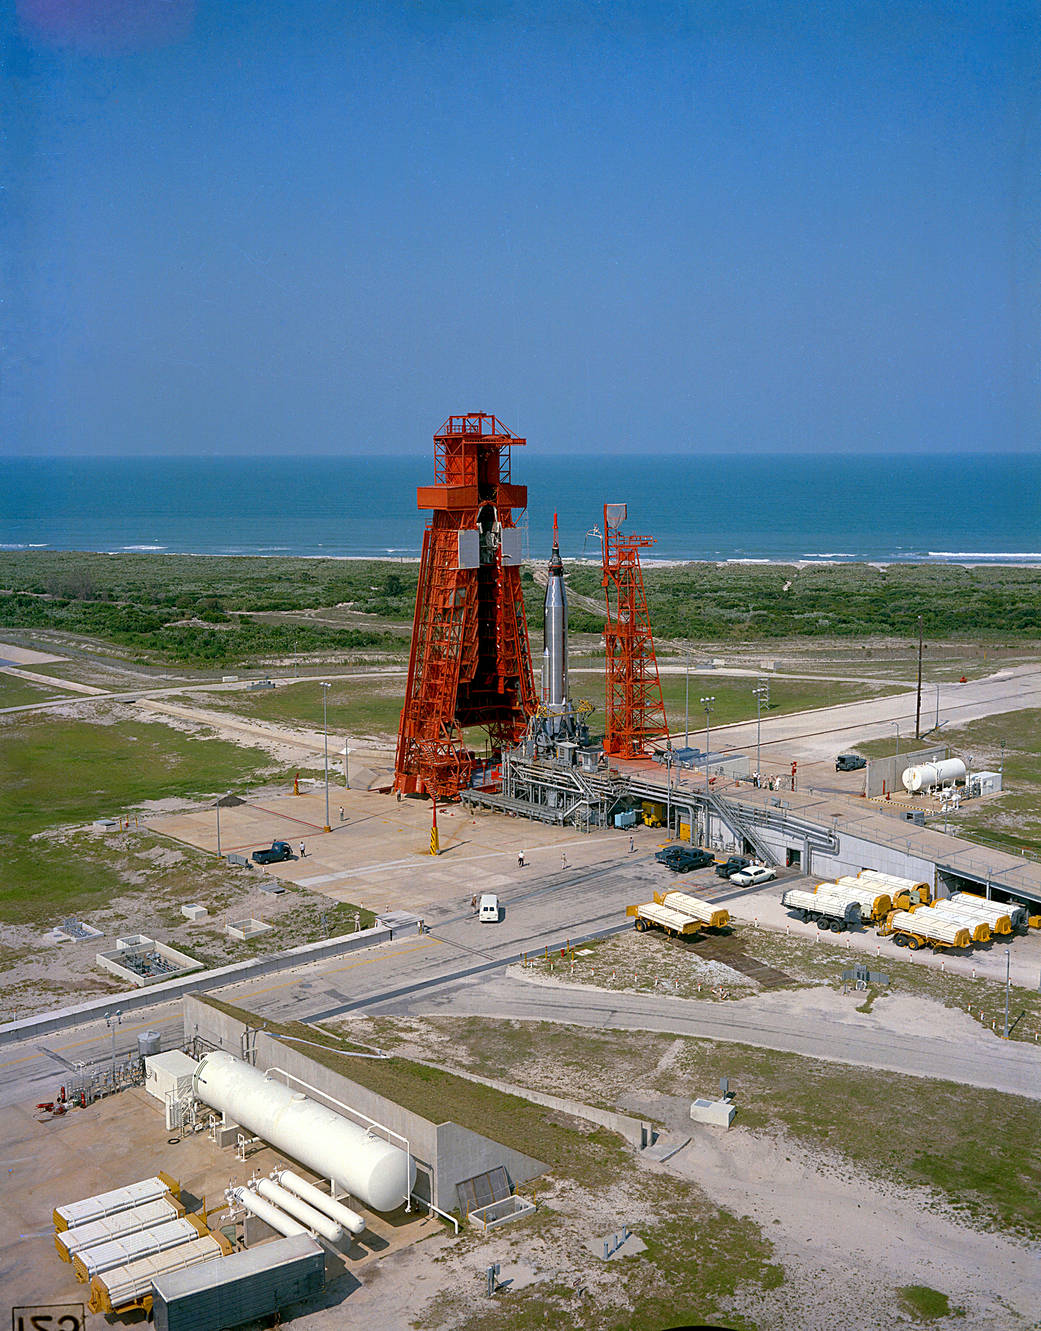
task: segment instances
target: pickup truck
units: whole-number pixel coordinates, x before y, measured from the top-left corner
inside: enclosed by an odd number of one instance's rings
[[[749,866],[751,862],[746,856],[735,855],[723,862],[716,864],[715,869],[716,875],[722,878],[729,878],[732,874]]]
[[[700,848],[681,845],[670,845],[664,847],[655,853],[655,859],[677,873],[684,873],[711,865],[714,861],[710,853]]]
[[[284,841],[274,841],[270,847],[252,853],[252,860],[258,864],[264,865],[276,863],[292,859],[293,853],[290,844]]]

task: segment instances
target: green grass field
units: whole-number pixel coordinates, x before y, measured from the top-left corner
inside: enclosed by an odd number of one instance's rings
[[[178,697],[176,701],[193,706],[219,710],[250,718],[308,728],[321,731],[323,727],[323,689],[317,679],[277,685],[272,689],[201,692]],[[372,735],[389,736],[396,735],[406,680],[403,673],[385,679],[369,678],[350,679],[329,677],[328,722],[330,734]]]
[[[57,679],[53,686],[38,684],[0,671],[0,709],[22,706],[57,699],[78,696],[71,691],[63,688]]]
[[[714,1205],[698,1188],[682,1179],[635,1170],[629,1150],[615,1133],[554,1114],[520,1097],[506,1094],[440,1069],[399,1057],[377,1060],[345,1057],[337,1048],[351,1049],[349,1033],[337,1038],[308,1026],[270,1021],[206,996],[202,1001],[266,1029],[329,1043],[328,1049],[306,1047],[308,1057],[436,1122],[452,1121],[511,1146],[547,1164],[549,1174],[602,1193],[623,1180],[635,1214],[646,1218],[637,1227],[648,1248],[643,1255],[620,1265],[625,1303],[573,1303],[573,1286],[555,1291],[540,1283],[534,1293],[510,1303],[510,1324],[518,1328],[565,1324],[586,1328],[626,1328],[632,1331],[655,1331],[677,1317],[684,1323],[704,1322],[742,1284],[772,1288],[782,1281],[782,1271],[771,1263],[771,1247],[755,1223]],[[502,1325],[502,1312],[497,1306],[469,1318],[451,1296],[436,1301],[420,1325],[433,1328],[462,1315],[461,1324],[474,1330]],[[534,1219],[511,1231],[521,1239],[532,1227],[564,1225],[564,1217],[548,1202]],[[538,1029],[546,1049],[565,1049],[571,1032]],[[463,1251],[481,1240],[464,1228],[459,1244]],[[728,1325],[753,1331],[748,1322],[728,1317]],[[540,1191],[538,1182],[520,1186],[524,1195]],[[497,1076],[510,1075],[508,1063],[499,1062]],[[699,1236],[697,1246],[686,1241],[693,1231]]]
[[[5,813],[0,839],[3,873],[0,877],[0,917],[10,923],[47,920],[67,909],[86,910],[105,899],[118,887],[102,843],[92,850],[90,843],[67,845],[47,833],[58,827],[126,813],[147,800],[197,796],[254,781],[269,767],[265,754],[220,739],[190,736],[161,724],[133,721],[96,724],[64,718],[36,716],[5,721],[0,738],[4,765]]]
[[[391,737],[397,732],[405,682],[403,671],[387,678],[329,679],[328,717],[330,732]],[[323,729],[322,686],[318,679],[277,685],[273,690],[210,692],[185,695],[177,701],[272,722]],[[690,741],[703,748],[705,715],[699,699],[711,693],[715,698],[711,714],[713,726],[756,717],[753,678],[721,675],[690,677]],[[899,691],[882,686],[777,679],[771,682],[771,704],[764,717]],[[591,730],[598,734],[604,726],[603,665],[590,671],[577,671],[570,676],[573,698],[588,698],[596,708],[591,720]],[[666,712],[673,735],[684,733],[686,682],[682,676],[663,674],[662,681]]]
[[[1029,1146],[1041,1130],[1041,1104],[1017,1096],[811,1059],[737,1044],[684,1039],[680,1054],[661,1072],[652,1072],[675,1037],[474,1018],[414,1018],[409,1029],[419,1037],[425,1025],[448,1037],[473,1070],[545,1090],[580,1075],[583,1100],[615,1106],[619,1089],[633,1077],[667,1095],[689,1096],[695,1088],[707,1093],[727,1075],[738,1105],[738,1124],[763,1131],[781,1125],[797,1143],[827,1147],[880,1179],[923,1185],[975,1221],[1041,1240],[1041,1163]],[[409,1027],[408,1019],[384,1019],[375,1029]]]
[[[962,757],[973,770],[1004,770],[1004,792],[998,797],[963,802],[958,812],[948,817],[949,830],[1012,853],[1041,854],[1041,709],[1024,709],[979,719],[956,727],[943,727],[937,740],[948,745],[953,755]],[[871,740],[855,745],[866,756],[884,756],[895,751],[895,740]]]
[[[211,667],[246,663],[294,653],[398,652],[412,614],[418,568],[416,564],[312,559],[202,558],[148,554],[107,555],[46,551],[0,552],[0,626],[82,635],[111,643],[132,657]],[[816,567],[702,564],[647,568],[643,576],[655,637],[705,643],[813,638],[858,639],[873,636],[916,638],[919,614],[928,638],[1001,643],[1036,641],[1041,614],[1041,570],[1021,567],[972,568],[899,565],[883,570],[863,565]],[[572,631],[599,634],[603,624],[599,568],[571,565],[567,574],[573,593]],[[527,569],[522,575],[529,626],[541,627],[542,590]],[[288,615],[282,622],[252,619],[256,615]]]

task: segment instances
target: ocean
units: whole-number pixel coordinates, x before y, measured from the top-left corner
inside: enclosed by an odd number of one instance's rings
[[[557,510],[564,558],[596,557],[604,502],[628,503],[626,530],[655,537],[646,560],[961,562],[1041,563],[1041,455],[723,455],[541,456],[529,447],[513,452],[513,480],[528,486],[529,506],[522,523],[526,557],[546,557]],[[416,508],[416,486],[432,482],[432,459],[416,456],[305,458],[91,458],[8,459],[0,492],[0,550],[44,549],[237,555],[416,558],[427,516]]]

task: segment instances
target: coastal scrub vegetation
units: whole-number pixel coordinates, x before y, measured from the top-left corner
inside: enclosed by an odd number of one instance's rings
[[[103,639],[131,654],[188,665],[221,666],[303,653],[360,651],[403,652],[415,603],[418,564],[388,561],[11,551],[0,552],[0,627],[66,632]],[[1032,567],[924,565],[750,565],[696,563],[644,569],[645,590],[656,637],[706,642],[807,637],[915,636],[919,614],[928,637],[1028,639],[1041,636],[1041,570]],[[604,624],[599,566],[585,564],[568,567],[572,632],[598,634]],[[541,626],[543,590],[529,569],[521,576],[528,619],[533,633]]]

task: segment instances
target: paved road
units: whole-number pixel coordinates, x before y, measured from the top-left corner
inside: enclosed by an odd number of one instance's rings
[[[505,977],[505,965],[518,957],[628,928],[623,909],[662,885],[662,870],[647,857],[636,855],[619,863],[616,857],[563,876],[558,871],[531,877],[506,896],[506,918],[500,926],[480,925],[467,909],[447,909],[428,917],[429,934],[411,934],[392,943],[222,990],[220,997],[274,1018],[314,1021],[361,1011],[465,1014],[565,1022],[586,1026],[653,1030],[739,1042],[914,1075],[940,1077],[1041,1098],[1041,1050],[1018,1042],[1006,1044],[980,1031],[966,1041],[927,1031],[897,1038],[873,1025],[870,1018],[778,1013],[785,996],[771,995],[723,1007],[663,997],[612,994],[523,983]],[[0,1106],[52,1099],[77,1060],[100,1063],[110,1056],[112,1037],[102,1021],[5,1050],[0,1061]],[[182,1039],[181,1004],[177,1002],[129,1016],[116,1031],[117,1056],[136,1048],[137,1033],[147,1029],[161,1031],[167,1049]]]
[[[880,698],[762,719],[762,750],[779,750],[804,762],[832,759],[844,747],[860,739],[894,738],[893,722],[898,724],[904,747],[913,744],[916,696],[914,691]],[[1000,671],[984,679],[962,684],[939,684],[939,712],[941,720],[953,726],[994,714],[1041,706],[1041,666],[1028,665]],[[756,745],[756,723],[752,721],[711,728],[714,747],[751,751]],[[923,690],[922,727],[930,725],[936,716],[935,687],[930,684]],[[942,742],[946,726],[934,737]]]
[[[638,854],[619,862],[614,849],[610,859],[567,873],[536,874],[499,898],[506,903],[505,920],[497,926],[479,924],[469,910],[457,907],[427,914],[428,935],[412,934],[376,948],[221,990],[219,997],[271,1017],[306,1021],[349,1012],[376,999],[490,972],[527,953],[630,927],[624,916],[625,905],[649,898],[654,887],[661,885],[662,870],[650,858]],[[100,1063],[110,1056],[112,1038],[103,1020],[0,1050],[0,1105],[52,1099],[77,1060]],[[164,1048],[181,1040],[181,1005],[179,1001],[131,1014],[116,1030],[117,1058],[136,1048],[137,1033],[154,1029],[164,1034]]]
[[[708,1003],[663,996],[609,993],[582,986],[548,985],[498,977],[481,983],[461,983],[451,989],[382,1005],[378,1010],[424,1015],[476,1016],[529,1021],[550,1021],[599,1029],[642,1030],[746,1044],[821,1059],[999,1090],[1041,1100],[1041,1049],[1023,1043],[1005,1042],[980,1031],[977,1040],[963,1041],[925,1032],[896,1034],[876,1027],[869,1016],[846,1011],[801,1013],[798,998],[787,1015],[782,995],[736,1003]]]

